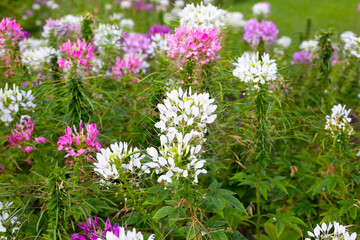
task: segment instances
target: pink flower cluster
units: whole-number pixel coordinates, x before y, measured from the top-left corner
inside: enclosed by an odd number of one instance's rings
[[[184,58],[187,60],[193,60],[198,61],[202,64],[207,64],[210,60],[214,60],[217,52],[221,49],[221,45],[216,30],[211,28],[204,28],[200,27],[196,28],[190,28],[186,26],[182,26],[181,28],[176,28],[174,34],[169,35],[167,42],[169,46],[167,52],[172,59],[179,58],[177,57]]]
[[[293,55],[293,59],[295,60],[290,63],[292,64],[298,64],[303,63],[307,65],[310,65],[312,63],[313,55],[314,54],[301,50],[303,51],[295,52]]]
[[[77,41],[73,43],[69,40],[60,46],[60,50],[66,54],[66,59],[60,58],[58,59],[57,64],[58,62],[60,68],[63,69],[68,66],[74,66],[72,67],[79,66],[83,66],[86,68],[90,67],[91,65],[88,61],[95,57],[95,55],[93,52],[94,48],[89,42],[89,44],[84,40],[77,39]]]
[[[33,146],[29,146],[29,141],[32,140],[32,136],[34,131],[34,127],[35,123],[33,123],[31,119],[27,120],[24,119],[20,124],[16,123],[16,129],[12,131],[12,136],[7,136],[8,140],[11,144],[10,143],[10,147],[15,147],[22,151],[22,152],[26,154],[35,149],[34,148]],[[45,138],[43,137],[39,137],[34,139],[36,144],[41,143],[45,143],[47,142]]]
[[[151,43],[151,39],[148,34],[134,33],[128,34],[130,33],[125,33],[123,37],[124,38],[121,42],[123,45],[123,50],[127,53],[146,53]]]
[[[16,23],[16,20],[12,20],[11,18],[3,18],[0,23],[0,49],[6,49],[6,54],[2,54],[1,56],[1,60],[5,62],[6,70],[4,74],[6,78],[10,75],[12,75],[13,74],[12,65],[13,62],[18,63],[20,62],[19,57],[14,54],[14,47],[17,45],[18,41],[22,39],[27,36],[25,31],[20,27],[20,24]]]
[[[253,46],[255,46],[259,44],[261,39],[262,40],[266,43],[275,42],[279,31],[275,24],[272,22],[263,20],[260,22],[256,19],[250,19],[247,23],[247,24],[244,28],[245,33],[244,34],[243,39],[249,43]]]
[[[115,66],[112,68],[114,72],[114,75],[118,76],[122,76],[124,71],[130,74],[134,73],[138,73],[141,70],[143,61],[135,54],[130,54],[128,55],[124,55],[122,60],[119,56],[117,56]]]
[[[13,46],[21,39],[25,36],[25,33],[18,23],[16,23],[16,20],[12,20],[11,18],[3,18],[0,23],[0,46],[4,46],[7,44],[9,44]]]
[[[85,124],[86,135],[84,132],[84,128],[82,126],[82,120],[79,127],[80,134],[74,125],[72,130],[69,125],[65,130],[65,135],[60,137],[58,143],[57,141],[59,151],[66,151],[67,153],[64,158],[73,157],[76,159],[80,156],[84,155],[87,160],[93,160],[93,157],[89,154],[92,152],[100,152],[101,146],[96,139],[99,132],[97,128],[95,123]],[[72,163],[72,161],[67,161],[67,163]]]

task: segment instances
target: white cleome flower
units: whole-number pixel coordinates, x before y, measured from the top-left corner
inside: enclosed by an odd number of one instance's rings
[[[119,172],[133,173],[141,169],[141,160],[146,156],[139,152],[139,148],[132,148],[128,143],[124,142],[115,143],[110,145],[110,148],[105,148],[107,149],[102,148],[100,153],[97,153],[96,160],[98,161],[94,163],[94,170],[101,175],[107,180],[116,180],[119,176]]]
[[[120,227],[120,231],[119,236],[118,238],[114,233],[109,231],[107,233],[106,231],[106,236],[105,240],[144,240],[144,238],[141,232],[136,232],[136,230],[134,227],[133,231],[125,231],[124,227]],[[152,236],[149,236],[148,240],[154,240],[154,234],[150,235]],[[100,238],[98,238],[98,240],[103,240]]]
[[[270,3],[266,2],[261,2],[254,4],[254,6],[252,8],[253,14],[256,16],[264,16],[264,17],[268,16],[271,12],[271,7]]]
[[[113,49],[117,50],[121,49],[121,45],[119,41],[121,39],[122,35],[122,31],[119,26],[115,25],[107,24],[100,24],[98,28],[94,30],[94,35],[95,33],[94,40],[94,46],[98,47],[99,51],[103,54],[105,54],[105,49]]]
[[[168,49],[167,36],[168,36],[167,34],[163,36],[161,34],[157,33],[153,36],[151,36],[151,42],[147,51],[147,55],[148,54],[153,57],[157,54],[155,53],[164,53]]]
[[[10,239],[14,240],[16,239],[14,235],[19,228],[20,223],[17,216],[12,216],[10,220],[9,218],[11,214],[10,208],[13,203],[14,202],[8,202],[4,204],[1,201],[0,203],[0,239]],[[14,237],[8,238],[3,238],[1,233],[10,234]]]
[[[341,40],[344,42],[344,52],[345,54],[355,56],[356,58],[360,58],[360,37],[358,37],[352,32],[348,31],[343,33],[340,35]]]
[[[59,52],[55,49],[50,47],[38,47],[38,48],[30,50],[24,50],[21,57],[22,58],[22,62],[28,66],[33,70],[37,70],[41,68],[46,64],[49,64],[51,60],[52,56],[59,56]]]
[[[319,49],[318,42],[319,41],[313,40],[306,40],[308,41],[304,41],[300,44],[299,48],[302,50],[309,52],[314,52]]]
[[[132,30],[134,28],[135,24],[135,22],[131,19],[122,19],[121,21],[120,19],[120,24],[119,24],[121,28],[124,28],[128,30]]]
[[[247,22],[247,21],[243,19],[243,14],[240,12],[230,12],[228,13],[227,24],[233,27],[236,27],[241,28],[246,26]]]
[[[282,36],[282,37],[276,40],[276,45],[281,48],[286,49],[290,46],[292,40],[291,39],[291,38],[286,36]]]
[[[228,14],[226,10],[219,9],[211,4],[205,5],[201,1],[201,4],[193,5],[195,4],[187,4],[183,10],[179,12],[180,20],[180,25],[184,25],[192,27],[196,27],[201,26],[207,28],[213,28],[217,30],[221,30],[225,27],[228,18]]]
[[[175,178],[188,178],[192,179],[194,184],[198,182],[198,175],[202,173],[208,173],[203,167],[206,161],[199,159],[201,148],[201,144],[206,141],[205,136],[206,130],[206,125],[212,123],[216,118],[215,111],[217,107],[214,103],[214,99],[210,99],[208,93],[196,94],[192,94],[190,89],[184,92],[182,88],[166,93],[167,98],[165,99],[163,104],[158,104],[158,108],[160,112],[160,121],[154,125],[161,130],[160,140],[161,146],[157,149],[153,147],[146,149],[151,161],[143,165],[143,169],[152,169],[159,175],[158,182],[173,182]]]
[[[269,54],[264,54],[260,60],[258,51],[256,54],[245,53],[239,58],[237,63],[233,64],[237,67],[233,71],[233,75],[238,78],[243,82],[248,83],[252,85],[252,89],[260,89],[261,85],[268,84],[273,81],[277,80],[277,66],[275,60],[271,60]]]
[[[351,118],[348,116],[351,110],[351,109],[347,110],[345,109],[345,105],[343,106],[340,104],[333,106],[331,116],[327,115],[326,118],[325,130],[327,130],[331,132],[333,136],[334,137],[341,134],[351,135],[353,131],[353,129],[351,125],[350,126]]]
[[[31,90],[27,91],[28,92],[21,90],[20,92],[18,88],[14,83],[13,88],[14,89],[8,89],[8,85],[7,82],[4,89],[0,89],[0,120],[5,123],[11,122],[14,120],[13,118],[16,113],[21,109],[27,110],[31,110],[37,106],[33,103],[34,97],[32,94]]]
[[[346,230],[345,226],[339,224],[338,222],[334,221],[334,224],[330,223],[327,225],[326,223],[322,223],[321,228],[318,224],[315,228],[313,232],[308,231],[308,235],[312,238],[305,238],[305,240],[313,240],[311,239],[318,240],[322,239],[343,240],[356,240],[357,233],[352,233],[350,236],[350,233],[346,231]],[[333,232],[330,232],[334,225]]]

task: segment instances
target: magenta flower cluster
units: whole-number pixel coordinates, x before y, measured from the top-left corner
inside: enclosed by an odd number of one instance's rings
[[[7,138],[10,143],[10,147],[15,147],[20,150],[24,153],[26,154],[34,150],[35,148],[30,145],[34,145],[35,144],[31,144],[32,137],[34,130],[35,123],[33,123],[31,119],[28,120],[24,119],[20,124],[16,123],[16,129],[12,130],[12,136],[8,136]],[[47,142],[45,138],[43,137],[39,137],[34,139],[36,144],[41,143],[45,143]]]
[[[84,40],[77,39],[74,43],[69,40],[61,45],[60,49],[66,56],[64,59],[60,57],[57,62],[58,63],[60,68],[63,69],[69,66],[76,66],[80,67],[82,66],[86,68],[86,69],[91,66],[90,62],[89,61],[96,56],[95,55],[93,51],[94,51],[94,47],[89,43],[88,43]]]
[[[141,69],[142,65],[142,61],[139,57],[134,54],[130,54],[128,55],[124,55],[122,59],[118,56],[117,55],[115,66],[112,68],[114,72],[114,75],[122,77],[120,76],[122,76],[124,72],[130,74],[134,73],[138,73]]]
[[[118,238],[120,234],[120,229],[118,223],[116,223],[113,227],[111,224],[109,219],[107,219],[104,230],[100,227],[98,218],[95,215],[94,220],[89,217],[86,223],[81,223],[77,226],[84,230],[84,235],[77,234],[77,233],[72,235],[71,238],[73,240],[96,240],[101,239],[98,237],[105,237],[107,232],[113,232]]]
[[[4,46],[7,44],[14,46],[18,43],[18,41],[24,37],[25,37],[25,33],[18,23],[16,23],[16,20],[12,20],[11,18],[3,18],[0,23],[0,46]]]
[[[247,23],[247,24],[244,28],[245,33],[244,34],[243,39],[249,43],[253,46],[255,46],[259,44],[261,40],[265,42],[266,43],[275,42],[279,31],[275,24],[272,22],[263,20],[260,22],[256,19],[250,19]]]
[[[90,153],[96,152],[100,152],[101,148],[100,144],[97,140],[98,131],[95,123],[85,124],[85,130],[82,125],[82,121],[80,121],[79,132],[77,130],[75,126],[73,126],[73,131],[69,125],[65,130],[65,135],[60,137],[58,143],[57,141],[59,151],[65,151],[68,153],[64,156],[65,158],[72,157],[79,160],[81,160],[77,157],[81,156],[85,156],[88,161],[94,160]],[[72,163],[72,161],[67,161],[67,163]]]
[[[152,26],[149,30],[149,34],[150,36],[154,36],[156,34],[160,34],[162,36],[166,34],[168,34],[172,33],[172,31],[168,26],[164,25],[156,25]]]
[[[293,59],[295,60],[290,63],[294,64],[298,64],[303,63],[307,65],[310,65],[312,62],[313,55],[311,53],[301,50],[303,51],[295,52],[293,55]]]
[[[61,37],[65,36],[68,37],[73,34],[74,35],[79,36],[79,35],[81,31],[81,26],[79,23],[71,24],[66,24],[62,23],[58,20],[47,19],[45,25],[44,24],[44,29],[46,29],[46,35],[50,33],[51,31],[57,37]]]
[[[151,39],[148,34],[135,33],[133,34],[125,33],[123,36],[124,39],[120,42],[123,44],[123,50],[127,53],[146,53],[151,43]]]
[[[202,64],[207,64],[210,60],[214,60],[216,54],[221,48],[221,44],[216,30],[211,28],[192,28],[185,26],[180,27],[182,28],[176,28],[174,34],[169,35],[167,42],[169,46],[167,52],[172,59],[179,58],[186,58],[182,60],[189,61],[198,61]]]

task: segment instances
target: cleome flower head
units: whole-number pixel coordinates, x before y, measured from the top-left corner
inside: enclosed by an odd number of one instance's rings
[[[347,110],[345,109],[345,105],[343,106],[340,104],[333,106],[331,116],[327,115],[326,118],[325,130],[330,131],[334,138],[335,137],[342,134],[349,135],[353,134],[353,129],[351,125],[350,126],[351,118],[348,116],[351,110],[351,109]]]
[[[90,60],[96,56],[93,52],[94,48],[91,44],[92,43],[88,43],[84,40],[77,39],[76,43],[69,40],[61,45],[60,50],[65,54],[65,58],[64,59],[60,57],[58,60],[59,67],[62,69],[66,68],[68,66],[76,66],[88,68],[88,67],[92,65],[90,64]]]
[[[259,2],[255,4],[254,4],[252,8],[253,14],[256,16],[260,16],[264,17],[268,16],[271,12],[271,4],[268,2]]]
[[[220,42],[216,30],[211,28],[191,28],[184,25],[183,27],[175,29],[175,33],[169,36],[167,42],[169,46],[167,52],[172,59],[181,58],[185,60],[193,60],[201,63],[199,64],[207,64],[210,60],[214,60],[216,54],[221,48]]]
[[[206,130],[206,125],[212,123],[216,117],[215,111],[217,107],[214,103],[214,99],[210,99],[208,93],[196,94],[191,94],[191,88],[184,92],[181,88],[167,93],[167,98],[164,100],[164,104],[159,104],[158,108],[160,112],[160,121],[154,125],[161,130],[160,140],[161,145],[158,149],[151,147],[147,149],[147,153],[152,161],[144,164],[144,169],[152,169],[159,175],[158,182],[172,182],[177,178],[191,178],[194,184],[198,182],[198,175],[202,173],[208,173],[203,167],[206,161],[200,159],[201,144],[206,141],[205,136]]]
[[[144,240],[143,234],[139,231],[138,233],[135,228],[131,231],[126,231],[124,227],[120,227],[118,223],[111,225],[110,220],[111,219],[107,219],[104,229],[103,230],[99,224],[99,220],[95,215],[94,220],[90,216],[87,220],[87,222],[79,224],[79,227],[84,230],[84,235],[76,233],[71,236],[71,240]],[[154,240],[154,233],[147,240]]]
[[[345,226],[339,224],[338,222],[334,221],[334,224],[330,223],[329,224],[323,223],[322,222],[321,228],[318,224],[315,228],[313,232],[308,231],[308,235],[312,238],[305,238],[305,240],[356,240],[357,233],[353,233],[351,234],[347,231]],[[333,231],[334,232],[330,232],[333,226],[334,226]]]
[[[275,24],[272,22],[263,20],[260,22],[256,19],[250,19],[244,28],[245,33],[244,34],[243,39],[249,43],[253,46],[255,46],[259,44],[261,40],[265,42],[266,43],[275,42],[279,31]]]
[[[351,56],[355,56],[356,58],[360,58],[360,37],[357,37],[355,33],[349,31],[342,33],[340,36],[341,39],[344,43],[344,53]]]
[[[57,143],[58,145],[58,151],[66,151],[67,153],[63,158],[73,157],[78,160],[79,156],[84,155],[88,161],[93,161],[93,157],[91,155],[92,152],[100,152],[101,148],[100,144],[97,140],[98,131],[95,123],[85,124],[85,130],[82,125],[82,121],[80,121],[79,132],[77,130],[75,126],[73,126],[73,130],[68,126],[65,130],[65,135],[60,137]],[[72,164],[72,161],[68,161],[66,162]],[[85,132],[86,129],[86,134]]]
[[[259,60],[259,54],[258,52],[255,54],[244,53],[238,60],[237,63],[233,64],[237,67],[233,71],[233,75],[238,78],[243,82],[250,84],[252,89],[258,90],[264,85],[276,80],[278,76],[277,73],[277,66],[275,60],[271,60],[269,54],[264,54]]]
[[[116,48],[114,49],[120,50],[122,45],[120,44],[120,40],[122,36],[122,31],[119,26],[115,25],[105,24],[100,24],[98,28],[94,31],[95,36],[94,37],[94,46],[98,47],[99,50],[103,55],[106,48]]]
[[[218,30],[216,31],[221,31],[225,27],[227,20],[227,11],[219,9],[211,4],[205,5],[201,1],[201,3],[196,5],[192,4],[187,4],[183,10],[179,13],[180,19],[180,26],[196,27],[200,26],[204,28],[212,28]]]
[[[0,239],[8,239],[15,240],[16,238],[16,233],[18,230],[21,223],[22,222],[18,221],[18,217],[12,215],[10,209],[13,202],[5,202],[7,203],[0,202]],[[4,233],[6,237],[7,236],[13,236],[8,238],[3,236],[2,233]]]
[[[35,144],[31,144],[31,140],[33,140],[33,135],[35,123],[33,123],[29,116],[28,120],[26,120],[23,115],[20,123],[16,123],[16,129],[12,130],[12,136],[8,136],[7,138],[10,143],[10,147],[15,147],[22,151],[22,152],[26,154],[35,149],[33,146]],[[47,142],[45,138],[43,137],[39,137],[34,139],[36,144],[41,143],[45,143]]]
[[[27,110],[31,110],[37,106],[33,103],[34,97],[31,90],[27,91],[19,90],[19,89],[14,83],[13,88],[14,89],[10,89],[9,90],[7,82],[4,89],[0,89],[0,120],[5,123],[12,122],[14,119],[14,115],[19,112],[20,109]]]
[[[110,145],[110,148],[105,148],[107,149],[102,148],[100,153],[97,153],[96,158],[97,162],[94,163],[94,170],[101,175],[107,180],[116,180],[119,176],[119,171],[127,172],[130,173],[139,172],[142,166],[141,161],[145,156],[139,152],[139,149],[135,147],[135,148],[131,147],[128,143],[124,142],[115,143]],[[146,173],[150,173],[147,170]]]

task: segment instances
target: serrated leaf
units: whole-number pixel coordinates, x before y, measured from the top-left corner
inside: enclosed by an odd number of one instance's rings
[[[160,219],[167,216],[173,212],[175,210],[174,207],[170,206],[166,206],[161,208],[155,213],[155,214],[153,218],[155,219],[157,219],[155,218]]]
[[[231,195],[224,194],[220,196],[222,197],[228,202],[236,208],[238,209],[245,214],[248,214],[242,203],[235,197],[232,195]]]

